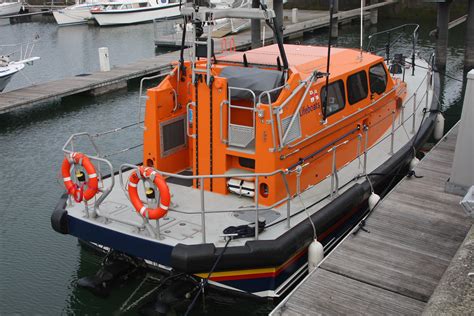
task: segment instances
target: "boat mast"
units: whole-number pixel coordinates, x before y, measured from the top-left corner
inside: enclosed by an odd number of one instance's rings
[[[329,87],[330,65],[330,61],[331,51],[332,39],[331,32],[333,24],[334,2],[334,0],[330,0],[330,15],[328,43],[327,65],[326,70],[326,86],[325,84],[326,90],[325,102],[322,110],[323,118],[323,122],[326,122],[327,116],[327,108],[329,100]]]
[[[266,23],[272,30],[274,34],[276,43],[277,43],[282,60],[283,64],[283,69],[285,73],[287,73],[289,66],[286,54],[283,43],[282,34],[280,33],[282,30],[282,25],[279,25],[277,20],[276,15],[271,19],[273,25],[272,26],[268,20],[267,19]],[[261,9],[267,12],[267,6],[260,1],[259,1]]]
[[[362,60],[363,46],[363,31],[364,13],[365,0],[361,0],[360,17],[360,57]]]

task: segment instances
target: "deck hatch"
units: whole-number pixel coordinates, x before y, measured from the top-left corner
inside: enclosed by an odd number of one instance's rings
[[[168,227],[162,229],[162,234],[166,236],[177,240],[181,240],[181,241],[189,238],[193,238],[194,235],[200,232],[201,232],[201,226],[197,225],[193,223],[182,220]]]
[[[280,213],[274,210],[264,210],[259,212],[259,220],[265,219],[266,223],[266,224],[270,224],[282,216],[281,215]],[[235,217],[241,220],[251,223],[255,223],[255,211],[242,210],[240,211],[236,211],[232,213],[234,217]]]

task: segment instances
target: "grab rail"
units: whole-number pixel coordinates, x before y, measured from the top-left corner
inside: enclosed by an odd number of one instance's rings
[[[237,109],[249,111],[252,111],[252,127],[251,125],[252,133],[250,142],[255,138],[255,134],[256,120],[255,116],[256,108],[256,98],[255,92],[251,90],[246,88],[228,86],[228,101],[224,103],[223,101],[220,105],[221,107],[221,117],[222,115],[223,105],[228,105],[228,122],[227,120],[228,133],[227,144],[245,148],[249,144],[234,142],[233,139],[233,135],[236,133],[231,131],[231,126],[241,126],[248,127],[248,126],[236,124],[232,124],[232,118],[231,120],[232,113],[232,109]],[[242,91],[248,93],[252,96],[252,107],[248,107],[237,105],[232,104],[232,91]],[[223,139],[222,133],[220,138]]]
[[[401,34],[393,41],[391,41],[391,34],[395,31],[397,31],[401,29],[404,30],[408,27],[414,27],[412,35],[412,52],[411,56],[412,60],[412,75],[414,75],[415,67],[415,63],[416,45],[418,37],[418,32],[421,25],[413,23],[409,23],[403,25],[386,30],[369,35],[369,42],[366,50],[369,52],[373,52],[377,50],[371,50],[372,39],[383,34],[387,34],[387,42],[385,46],[386,56],[386,60],[390,60],[390,48],[401,39]]]
[[[165,72],[167,73],[162,73],[152,76],[147,77],[143,77],[140,81],[139,91],[138,108],[138,122],[142,121],[141,120],[141,111],[142,107],[141,102],[142,99],[147,99],[148,97],[147,96],[143,96],[143,85],[145,81],[156,79],[167,76],[173,73],[174,72]],[[177,94],[175,90],[173,88],[174,93],[175,103],[175,109],[177,106]]]
[[[189,124],[191,120],[190,119],[191,114],[189,114],[194,112],[190,112],[190,107],[193,106],[195,107],[196,106],[195,102],[189,102],[186,106],[186,132],[187,136],[192,138],[196,138],[196,134],[190,134],[190,131]],[[193,113],[192,115],[194,115]]]
[[[253,208],[246,209],[246,211],[252,211],[256,212],[255,238],[258,239],[258,215],[260,210],[268,210],[287,201],[287,224],[289,228],[290,220],[290,207],[291,193],[287,184],[286,175],[289,171],[280,169],[267,173],[254,173],[232,174],[232,176],[225,174],[201,175],[184,175],[157,170],[156,171],[160,174],[167,177],[190,180],[199,180],[200,200],[200,211],[194,212],[183,212],[170,207],[169,211],[188,214],[201,214],[202,232],[202,240],[205,244],[206,240],[205,215],[212,213],[229,213],[243,210],[241,209],[235,210],[231,209],[227,209],[210,211],[206,211],[205,206],[205,199],[204,180],[208,179],[225,178],[233,177],[240,178],[255,178],[255,207]],[[258,183],[260,177],[269,177],[281,174],[285,183],[286,183],[287,197],[282,199],[270,206],[261,208],[258,201],[259,191],[260,189]],[[122,189],[127,196],[126,187],[126,183],[123,179],[123,170],[126,168],[130,168],[138,170],[138,167],[130,164],[122,164],[119,169],[119,181]],[[157,222],[157,234],[159,230],[159,225]]]

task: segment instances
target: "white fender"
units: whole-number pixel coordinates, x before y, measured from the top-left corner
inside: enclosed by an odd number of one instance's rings
[[[417,158],[415,157],[410,161],[409,166],[409,170],[412,171],[413,171],[415,167],[419,164],[420,160]]]
[[[434,139],[438,141],[439,140],[443,137],[444,131],[445,119],[441,112],[436,115],[434,130],[433,135]]]
[[[379,195],[378,195],[373,192],[372,192],[368,200],[369,210],[372,211],[381,199]]]
[[[311,271],[315,269],[319,263],[323,260],[324,256],[324,249],[321,243],[315,239],[311,243],[308,248],[308,265],[309,271]]]

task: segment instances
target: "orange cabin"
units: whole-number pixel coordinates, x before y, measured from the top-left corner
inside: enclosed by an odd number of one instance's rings
[[[239,194],[255,199],[258,191],[258,203],[266,206],[277,205],[288,196],[288,189],[292,196],[323,180],[336,170],[358,157],[361,151],[371,146],[391,128],[393,120],[398,116],[406,90],[405,82],[392,80],[382,57],[350,49],[332,48],[329,82],[329,96],[326,96],[326,78],[320,74],[326,70],[327,48],[309,46],[285,45],[289,66],[287,73],[279,69],[277,45],[273,45],[245,52],[236,52],[217,58],[210,68],[211,77],[207,78],[205,59],[196,61],[194,83],[191,62],[185,62],[186,72],[176,67],[157,87],[149,89],[146,107],[144,139],[144,164],[165,172],[199,175],[222,175],[203,180],[204,189],[221,194]],[[309,167],[303,174],[298,174],[298,166]],[[254,177],[253,174],[268,174],[276,171],[281,171],[272,175]],[[337,157],[333,165],[332,150],[337,150]],[[325,107],[327,119],[323,121],[323,107]],[[195,188],[200,185],[199,181],[193,180]]]

